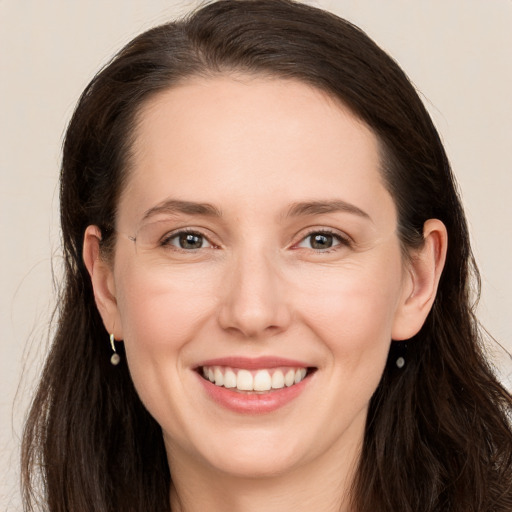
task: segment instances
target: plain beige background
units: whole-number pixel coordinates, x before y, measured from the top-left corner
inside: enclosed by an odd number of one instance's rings
[[[63,132],[79,94],[99,67],[130,38],[143,30],[189,10],[198,2],[181,0],[49,0],[42,2],[23,0],[0,0],[0,181],[1,271],[0,317],[3,328],[0,340],[0,510],[21,510],[17,482],[17,462],[22,420],[47,344],[50,316],[55,303],[52,268],[58,283],[60,265],[58,219],[58,169]],[[421,92],[441,134],[459,182],[471,227],[475,252],[483,276],[483,294],[478,314],[488,329],[507,349],[512,349],[512,197],[512,5],[512,0],[321,0],[309,2],[331,10],[362,27],[400,63]],[[505,352],[494,351],[503,371],[505,380],[510,387],[512,370]]]

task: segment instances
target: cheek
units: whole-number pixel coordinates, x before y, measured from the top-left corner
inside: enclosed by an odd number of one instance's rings
[[[132,338],[136,338],[138,343],[156,347],[160,344],[171,346],[178,340],[187,339],[189,331],[193,330],[206,309],[212,304],[212,294],[215,286],[208,272],[190,272],[185,269],[159,269],[150,271],[129,261],[122,270],[118,280],[120,286],[116,288],[120,314],[123,324],[123,333],[129,344]]]
[[[399,260],[389,265],[357,265],[340,269],[326,269],[309,282],[300,295],[298,309],[302,312],[303,320],[329,348],[332,353],[356,364],[362,356],[366,356],[370,353],[381,359],[386,357],[389,347],[394,319],[400,305],[402,289],[402,267]]]
[[[179,277],[171,272],[148,272],[134,266],[126,266],[118,281],[120,285],[117,289],[118,305],[123,331],[124,343],[131,374],[139,393],[143,394],[143,388],[156,385],[151,379],[172,379],[180,376],[175,372],[168,372],[170,368],[180,369],[180,360],[186,352],[186,347],[203,327],[210,315],[213,303],[212,296],[214,285],[201,275],[189,276],[183,271]]]
[[[206,319],[211,316],[213,284],[206,281],[203,276],[198,276],[194,279],[188,278],[186,272],[181,272],[179,278],[171,272],[148,272],[135,266],[124,266],[117,291],[119,311],[122,323],[125,351],[131,377],[140,399],[156,421],[177,436],[187,431],[187,419],[180,413],[186,409],[187,389],[182,386],[186,379],[186,367],[183,363],[194,344],[199,332],[205,328]],[[184,438],[183,443],[189,443]]]

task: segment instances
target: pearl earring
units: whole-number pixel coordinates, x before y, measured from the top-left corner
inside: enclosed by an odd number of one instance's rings
[[[116,351],[115,345],[114,334],[112,334],[114,333],[110,334],[110,342],[112,349],[114,353],[112,355],[110,360],[111,364],[115,366],[118,365],[121,359],[119,355]]]

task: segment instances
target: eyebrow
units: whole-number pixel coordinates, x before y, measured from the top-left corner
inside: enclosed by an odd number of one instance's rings
[[[353,214],[366,219],[372,220],[370,216],[364,211],[355,205],[339,199],[325,201],[310,201],[294,203],[290,206],[285,216],[290,217],[309,216],[340,212],[345,212]],[[218,218],[222,217],[222,213],[218,208],[211,204],[171,199],[168,199],[149,209],[143,214],[143,221],[159,213],[179,213],[189,215],[198,215]]]
[[[221,217],[222,213],[218,208],[208,203],[198,203],[196,202],[168,199],[151,208],[144,213],[143,220],[145,220],[154,215],[161,213],[178,213],[190,215],[198,215],[212,217]]]
[[[339,199],[324,201],[312,201],[295,203],[291,205],[286,215],[287,217],[308,216],[332,213],[341,212],[345,212],[356,215],[365,219],[372,220],[370,215],[355,205]]]

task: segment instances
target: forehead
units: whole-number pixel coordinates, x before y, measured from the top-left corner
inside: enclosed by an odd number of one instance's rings
[[[121,199],[120,210],[129,202],[129,210],[139,213],[170,196],[177,199],[204,201],[249,208],[274,207],[295,201],[325,199],[329,195],[351,200],[371,209],[373,201],[385,192],[381,179],[379,142],[374,133],[345,106],[320,90],[298,81],[244,76],[221,76],[210,78],[197,78],[189,80],[157,95],[147,102],[138,114],[132,156],[131,174]]]

